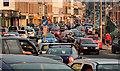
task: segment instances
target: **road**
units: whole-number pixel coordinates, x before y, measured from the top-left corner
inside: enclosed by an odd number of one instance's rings
[[[95,55],[91,53],[92,54],[86,54],[82,55],[84,59],[85,58],[100,58],[113,59],[120,59],[120,53],[113,54],[111,51],[111,46],[108,50],[107,48],[104,44],[102,51],[101,49],[99,55]]]

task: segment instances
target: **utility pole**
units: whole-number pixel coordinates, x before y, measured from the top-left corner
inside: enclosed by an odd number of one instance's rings
[[[102,0],[100,2],[100,38],[102,41]]]
[[[95,29],[95,0],[94,1],[94,31]]]

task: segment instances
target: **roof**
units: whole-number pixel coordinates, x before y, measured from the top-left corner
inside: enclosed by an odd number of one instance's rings
[[[16,40],[14,39],[25,40],[30,40],[28,38],[24,38],[18,37],[1,37],[0,39],[4,39],[3,40],[5,39],[10,40],[11,39]]]
[[[120,64],[118,59],[97,59],[93,58],[95,59],[78,59],[74,61],[81,61],[79,62],[83,61],[81,62],[87,62],[100,64]]]
[[[25,55],[18,55],[8,54],[10,55],[6,54],[0,54],[0,59],[1,59],[7,63],[32,63],[30,62],[34,63],[38,62],[36,63],[42,63],[40,62],[45,63],[61,63],[62,65],[62,63],[52,59],[44,57],[33,56]]]

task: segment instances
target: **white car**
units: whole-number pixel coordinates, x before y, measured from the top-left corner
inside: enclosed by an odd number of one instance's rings
[[[68,64],[68,66],[69,66],[75,70],[78,71],[120,71],[120,67],[119,69],[120,65],[120,63],[118,59],[78,59]]]
[[[36,37],[36,33],[34,29],[26,29],[28,34],[28,37]]]
[[[20,37],[25,38],[29,37],[28,36],[27,31],[25,30],[19,30],[18,32]]]

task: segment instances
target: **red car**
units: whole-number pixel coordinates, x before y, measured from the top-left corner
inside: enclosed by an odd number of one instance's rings
[[[96,35],[90,35],[85,37],[90,38],[91,38],[97,43],[98,43],[100,49],[102,49],[102,42],[100,38]]]
[[[55,35],[57,37],[59,37],[61,33],[59,29],[57,28],[52,28],[50,32],[51,33]]]

